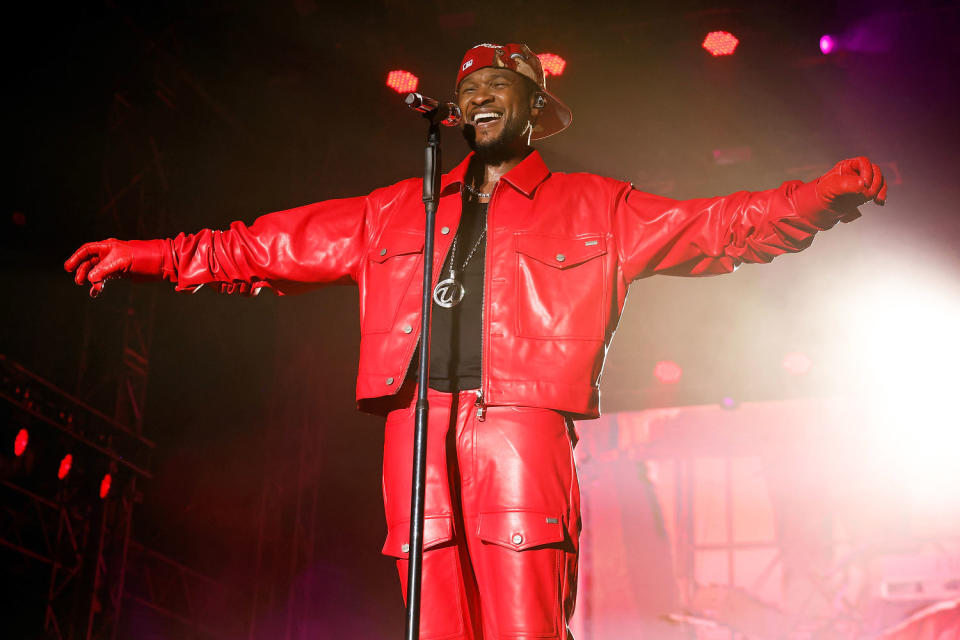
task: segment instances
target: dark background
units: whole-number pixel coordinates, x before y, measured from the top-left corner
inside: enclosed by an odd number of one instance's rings
[[[107,236],[134,237],[138,230],[101,209],[112,194],[144,166],[151,184],[141,234],[168,236],[328,198],[355,195],[418,173],[424,131],[384,82],[387,71],[400,67],[418,74],[423,92],[448,97],[462,53],[477,42],[519,41],[565,57],[569,66],[548,86],[571,106],[575,120],[568,132],[537,145],[553,171],[589,171],[632,181],[641,189],[679,198],[772,187],[789,178],[812,179],[846,156],[867,155],[882,166],[891,183],[887,207],[865,206],[863,218],[822,235],[809,252],[718,279],[653,279],[635,284],[604,374],[604,410],[825,394],[857,388],[861,373],[842,347],[861,327],[833,304],[859,289],[895,278],[955,301],[958,281],[957,77],[959,14],[957,2],[791,2],[547,3],[370,2],[334,4],[300,1],[138,2],[42,5],[7,16],[4,43],[9,182],[0,219],[2,314],[1,353],[109,412],[112,395],[83,382],[109,366],[119,341],[110,314],[125,302],[130,283],[114,283],[94,302],[62,270],[62,261],[82,242]],[[310,481],[319,491],[315,561],[301,569],[321,586],[310,609],[325,637],[384,637],[402,624],[402,606],[391,561],[377,555],[385,533],[379,495],[380,421],[354,412],[352,396],[359,339],[356,290],[341,287],[288,298],[180,294],[154,283],[157,297],[144,431],[159,444],[134,525],[133,538],[217,578],[241,585],[250,582],[264,465],[284,464],[263,454],[291,411],[309,421],[317,442]],[[728,29],[742,40],[735,56],[718,60],[698,47],[706,31]],[[683,382],[665,391],[652,378],[653,365],[666,358],[684,366]],[[800,380],[786,375],[779,361],[787,351],[804,351],[815,366]],[[853,49],[822,57],[816,42],[824,32],[843,34]],[[459,161],[466,149],[457,131],[445,133],[445,169]],[[749,160],[729,165],[715,163],[713,150],[749,147]],[[119,95],[124,100],[125,126],[110,128]],[[905,326],[891,341],[906,341],[923,327]]]

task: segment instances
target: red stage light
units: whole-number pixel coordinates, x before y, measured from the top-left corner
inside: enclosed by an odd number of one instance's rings
[[[812,367],[812,362],[809,357],[802,353],[796,352],[785,354],[782,364],[783,368],[793,375],[802,375],[808,372]]]
[[[670,361],[659,361],[655,366],[654,371],[654,375],[662,384],[674,384],[680,381],[683,374],[683,370],[677,363]]]
[[[740,41],[731,33],[724,31],[715,31],[707,34],[701,46],[714,56],[732,55]]]
[[[408,71],[400,70],[389,71],[386,82],[387,86],[401,94],[416,91],[419,81],[418,77]]]
[[[101,499],[104,499],[109,493],[111,486],[112,479],[110,474],[108,473],[103,476],[100,484],[99,493]]]
[[[28,444],[29,438],[28,432],[25,428],[21,428],[15,437],[14,450],[15,456],[20,457],[24,452]]]
[[[566,61],[561,57],[552,53],[544,53],[542,54],[538,54],[545,76],[554,75],[561,75],[565,69]]]
[[[66,454],[60,462],[58,470],[58,478],[62,480],[68,475],[72,466],[72,454]]]

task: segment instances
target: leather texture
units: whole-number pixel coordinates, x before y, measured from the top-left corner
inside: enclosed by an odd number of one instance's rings
[[[850,212],[841,219],[846,222],[860,216],[856,208],[871,199],[881,206],[885,205],[888,190],[885,178],[879,166],[872,162],[867,158],[861,156],[840,161],[828,172],[819,178],[816,183],[816,191],[819,197],[836,209]]]
[[[829,228],[851,212],[829,210],[812,183],[790,181],[772,190],[680,201],[641,192],[628,183],[590,174],[551,173],[534,151],[497,183],[489,204],[483,316],[482,393],[485,404],[549,407],[583,419],[599,415],[599,377],[631,281],[657,274],[700,276],[729,273],[743,262],[768,262],[778,255],[807,248],[818,230]],[[132,274],[162,276],[188,291],[209,283],[226,292],[253,294],[267,286],[282,294],[301,292],[324,284],[357,282],[360,296],[361,342],[357,395],[361,409],[376,411],[401,385],[418,342],[424,219],[420,179],[409,179],[360,197],[327,201],[262,216],[249,226],[237,221],[224,231],[210,231],[139,243]],[[455,233],[461,212],[461,186],[470,156],[442,178],[434,261],[434,283]]]
[[[567,625],[574,609],[580,524],[580,500],[568,420],[556,411],[536,408],[489,407],[482,422],[476,418],[476,391],[464,391],[454,395],[430,390],[428,429],[421,639],[458,638],[493,640],[500,638],[568,639]],[[384,447],[383,487],[388,533],[383,552],[395,558],[405,598],[406,588],[412,465],[411,455],[415,416],[413,404],[388,414]]]

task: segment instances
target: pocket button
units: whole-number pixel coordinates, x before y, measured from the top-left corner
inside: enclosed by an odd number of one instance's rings
[[[563,262],[566,260],[566,256],[562,253],[558,253],[556,256],[556,260],[559,262]]]

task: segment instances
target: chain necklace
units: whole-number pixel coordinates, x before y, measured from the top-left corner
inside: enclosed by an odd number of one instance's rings
[[[467,191],[473,195],[478,198],[490,198],[492,195],[492,191],[489,193],[483,193],[468,183],[464,182],[463,186]]]
[[[483,230],[460,267],[459,272],[455,267],[455,256],[458,244],[459,234],[455,237],[451,247],[448,270],[448,277],[437,284],[433,291],[433,299],[436,304],[444,308],[452,308],[461,302],[466,292],[464,285],[458,278],[459,274],[463,273],[466,267],[484,239],[486,234],[486,224]]]

